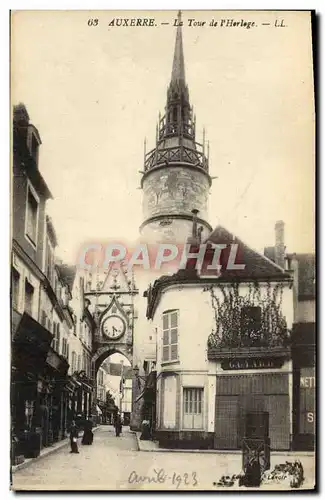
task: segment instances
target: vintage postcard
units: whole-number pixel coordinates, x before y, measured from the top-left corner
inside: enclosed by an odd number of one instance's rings
[[[85,11],[21,11],[11,11],[11,203],[11,489],[16,490],[155,490],[184,491],[313,490],[316,483],[315,251],[314,238],[315,176],[314,13],[310,11]]]

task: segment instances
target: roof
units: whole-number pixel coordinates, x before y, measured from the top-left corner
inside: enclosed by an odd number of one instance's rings
[[[162,290],[165,286],[184,284],[195,284],[199,286],[233,282],[250,282],[254,281],[269,282],[291,282],[292,278],[290,274],[286,272],[280,267],[266,257],[253,250],[231,233],[221,226],[218,226],[209,236],[205,241],[207,244],[206,254],[208,258],[204,260],[199,276],[195,268],[196,259],[188,259],[186,269],[180,270],[176,273],[172,275],[162,276],[144,293],[148,300],[147,313],[147,318],[152,318]],[[211,263],[213,256],[211,243],[227,245],[225,249],[221,252],[220,263],[222,267],[220,273],[216,269],[210,270],[206,267]],[[227,269],[228,260],[232,243],[238,245],[235,261],[236,264],[245,264],[245,269]],[[199,251],[191,246],[191,252]]]
[[[76,273],[76,266],[64,264],[59,264],[61,265],[57,265],[57,267],[59,271],[60,276],[62,280],[65,285],[69,286],[69,289],[72,290],[72,288],[74,281]]]
[[[264,250],[264,255],[270,260],[274,262],[275,262],[275,247],[273,246],[271,247],[265,247]]]
[[[14,162],[13,169],[15,175],[16,168],[25,173],[38,193],[40,193],[44,195],[46,199],[53,198],[52,194],[38,168],[38,165],[34,157],[31,155],[27,145],[27,131],[28,127],[32,127],[37,136],[37,140],[41,143],[38,131],[33,125],[29,123],[29,118],[27,110],[24,104],[21,103],[14,106],[13,113],[13,144]]]
[[[290,279],[290,275],[287,273],[279,266],[265,256],[252,249],[238,238],[227,230],[221,226],[217,226],[208,237],[206,241],[208,243],[221,244],[226,244],[227,248],[222,251],[220,262],[222,266],[221,277],[225,279],[241,278],[242,279],[265,279],[269,280],[276,279]],[[236,264],[244,264],[245,268],[242,270],[237,270],[227,269],[228,258],[231,244],[237,244],[238,246],[236,260],[235,259]]]
[[[47,215],[46,214],[46,218],[47,230],[48,234],[53,245],[55,248],[58,244],[58,241],[57,236],[53,223],[52,219]]]
[[[26,107],[23,103],[19,103],[19,104],[13,106],[13,122],[16,124],[21,124],[28,125],[30,120]]]

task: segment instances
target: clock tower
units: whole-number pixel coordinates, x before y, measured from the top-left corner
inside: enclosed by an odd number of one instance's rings
[[[181,13],[179,11],[176,39],[170,84],[167,91],[167,99],[164,116],[159,116],[159,120],[156,133],[156,143],[154,148],[145,155],[141,183],[141,187],[143,191],[143,214],[144,220],[140,228],[142,239],[149,242],[176,242],[183,243],[192,233],[193,209],[199,215],[197,220],[202,233],[202,238],[208,236],[212,229],[208,222],[208,195],[212,180],[209,174],[209,159],[205,149],[205,138],[202,145],[196,141],[196,128],[195,117],[189,98],[189,92],[185,77],[185,69],[183,49]]]

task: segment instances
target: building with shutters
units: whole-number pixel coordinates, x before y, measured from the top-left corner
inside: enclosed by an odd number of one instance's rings
[[[93,319],[81,299],[73,300],[75,277],[75,268],[64,264],[56,258],[57,237],[53,222],[46,212],[46,203],[52,196],[39,168],[39,149],[41,141],[38,131],[31,123],[25,105],[14,106],[13,121],[12,243],[11,281],[12,345],[11,412],[13,447],[13,462],[31,456],[37,456],[42,448],[66,437],[72,419],[79,415],[86,417],[91,416],[91,396],[93,385],[90,380],[90,360],[92,349]]]
[[[46,203],[52,196],[39,168],[39,149],[41,141],[38,131],[31,123],[26,108],[23,104],[18,104],[13,111],[12,241],[11,284],[12,342],[11,413],[13,445],[13,461],[39,454],[41,448],[65,437],[67,425],[67,395],[68,349],[67,345],[68,331],[72,324],[72,317],[61,297],[68,291],[63,283],[59,284],[60,276],[55,267],[53,250],[56,245],[56,237],[53,225],[46,214]],[[56,290],[55,279],[59,288]]]

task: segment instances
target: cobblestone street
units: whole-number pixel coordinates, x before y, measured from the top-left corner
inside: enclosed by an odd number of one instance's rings
[[[94,434],[94,442],[92,446],[81,446],[79,455],[70,454],[69,446],[35,462],[13,474],[13,490],[122,490],[129,489],[142,490],[147,489],[174,490],[178,489],[215,490],[213,482],[217,481],[223,474],[233,474],[241,472],[241,455],[229,453],[205,454],[170,452],[141,452],[137,450],[137,444],[135,435],[126,429],[120,437],[115,437],[113,426],[103,426]],[[306,480],[303,487],[313,487],[312,477],[314,473],[313,457],[309,456],[300,457],[305,471]],[[272,464],[288,461],[298,457],[280,455],[272,459]],[[148,484],[150,477],[152,482]]]

